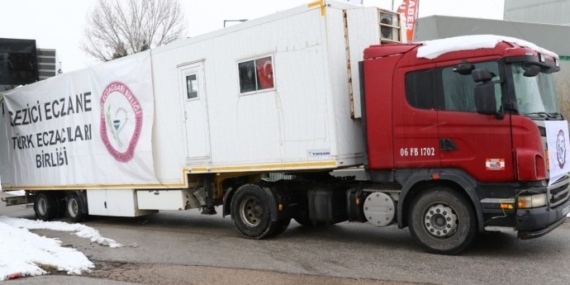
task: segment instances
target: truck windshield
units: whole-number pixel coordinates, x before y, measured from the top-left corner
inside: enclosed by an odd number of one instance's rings
[[[524,76],[525,71],[528,67],[528,63],[516,63],[512,65],[512,73],[516,96],[519,114],[528,116],[544,118],[547,119],[560,117],[556,94],[552,74],[542,71],[538,75],[531,77]]]

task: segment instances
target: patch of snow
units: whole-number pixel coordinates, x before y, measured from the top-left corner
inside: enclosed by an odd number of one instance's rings
[[[49,230],[71,232],[80,237],[90,239],[90,241],[102,245],[108,246],[112,248],[122,247],[122,245],[111,239],[102,237],[98,231],[82,224],[71,224],[63,222],[53,221],[55,222],[46,222],[39,220],[32,220],[17,218],[12,218],[4,216],[0,216],[0,222],[14,227],[23,228],[34,230],[43,229]]]
[[[469,36],[461,36],[435,40],[421,42],[422,46],[418,48],[417,57],[420,58],[434,59],[443,54],[456,51],[467,50],[473,50],[487,48],[494,48],[499,42],[507,42],[516,44],[520,46],[527,47],[539,52],[553,57],[558,58],[557,54],[546,49],[540,47],[530,42],[520,39],[511,37],[492,35],[473,35]]]
[[[7,195],[18,196],[24,196],[25,194],[25,190],[19,190],[15,191],[7,191],[3,192]]]
[[[46,222],[0,216],[0,281],[8,279],[12,276],[36,276],[48,273],[41,266],[54,268],[61,271],[65,271],[69,274],[80,274],[94,268],[94,264],[82,253],[73,248],[61,247],[61,241],[57,239],[42,237],[29,231],[31,229],[44,229],[71,232],[82,238],[87,238],[94,242],[112,247],[118,247],[123,246],[111,239],[102,237],[97,230],[80,224],[70,224],[62,222]]]

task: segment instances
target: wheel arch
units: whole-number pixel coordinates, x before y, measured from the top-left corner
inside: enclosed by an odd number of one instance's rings
[[[477,220],[477,227],[480,232],[484,231],[483,211],[481,205],[478,201],[480,200],[476,192],[477,184],[476,180],[466,173],[460,170],[450,169],[434,169],[425,171],[418,171],[411,174],[403,185],[400,196],[400,200],[397,206],[397,219],[398,227],[401,228],[408,226],[407,221],[410,206],[415,197],[423,190],[430,187],[439,186],[445,186],[458,191],[465,197],[474,209]]]

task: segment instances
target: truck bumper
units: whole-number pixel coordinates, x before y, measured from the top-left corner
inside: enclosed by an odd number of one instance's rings
[[[526,239],[538,238],[550,232],[565,222],[566,216],[570,210],[570,199],[554,208],[544,207],[529,209],[520,209],[516,211],[516,217],[518,233],[519,238]]]

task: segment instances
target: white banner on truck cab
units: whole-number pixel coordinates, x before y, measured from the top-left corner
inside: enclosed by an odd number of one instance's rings
[[[151,136],[154,117],[153,93],[150,52],[145,52],[82,70],[67,73],[11,91],[5,95],[4,108],[2,118],[5,134],[0,134],[5,142],[1,143],[3,153],[2,157],[6,157],[12,169],[10,177],[2,177],[4,185],[45,187],[62,186],[108,186],[157,184],[157,180],[154,171]]]
[[[562,177],[570,172],[570,145],[568,129],[568,121],[545,121],[545,125],[547,138],[547,145],[549,157],[550,176],[549,185],[552,184]]]

